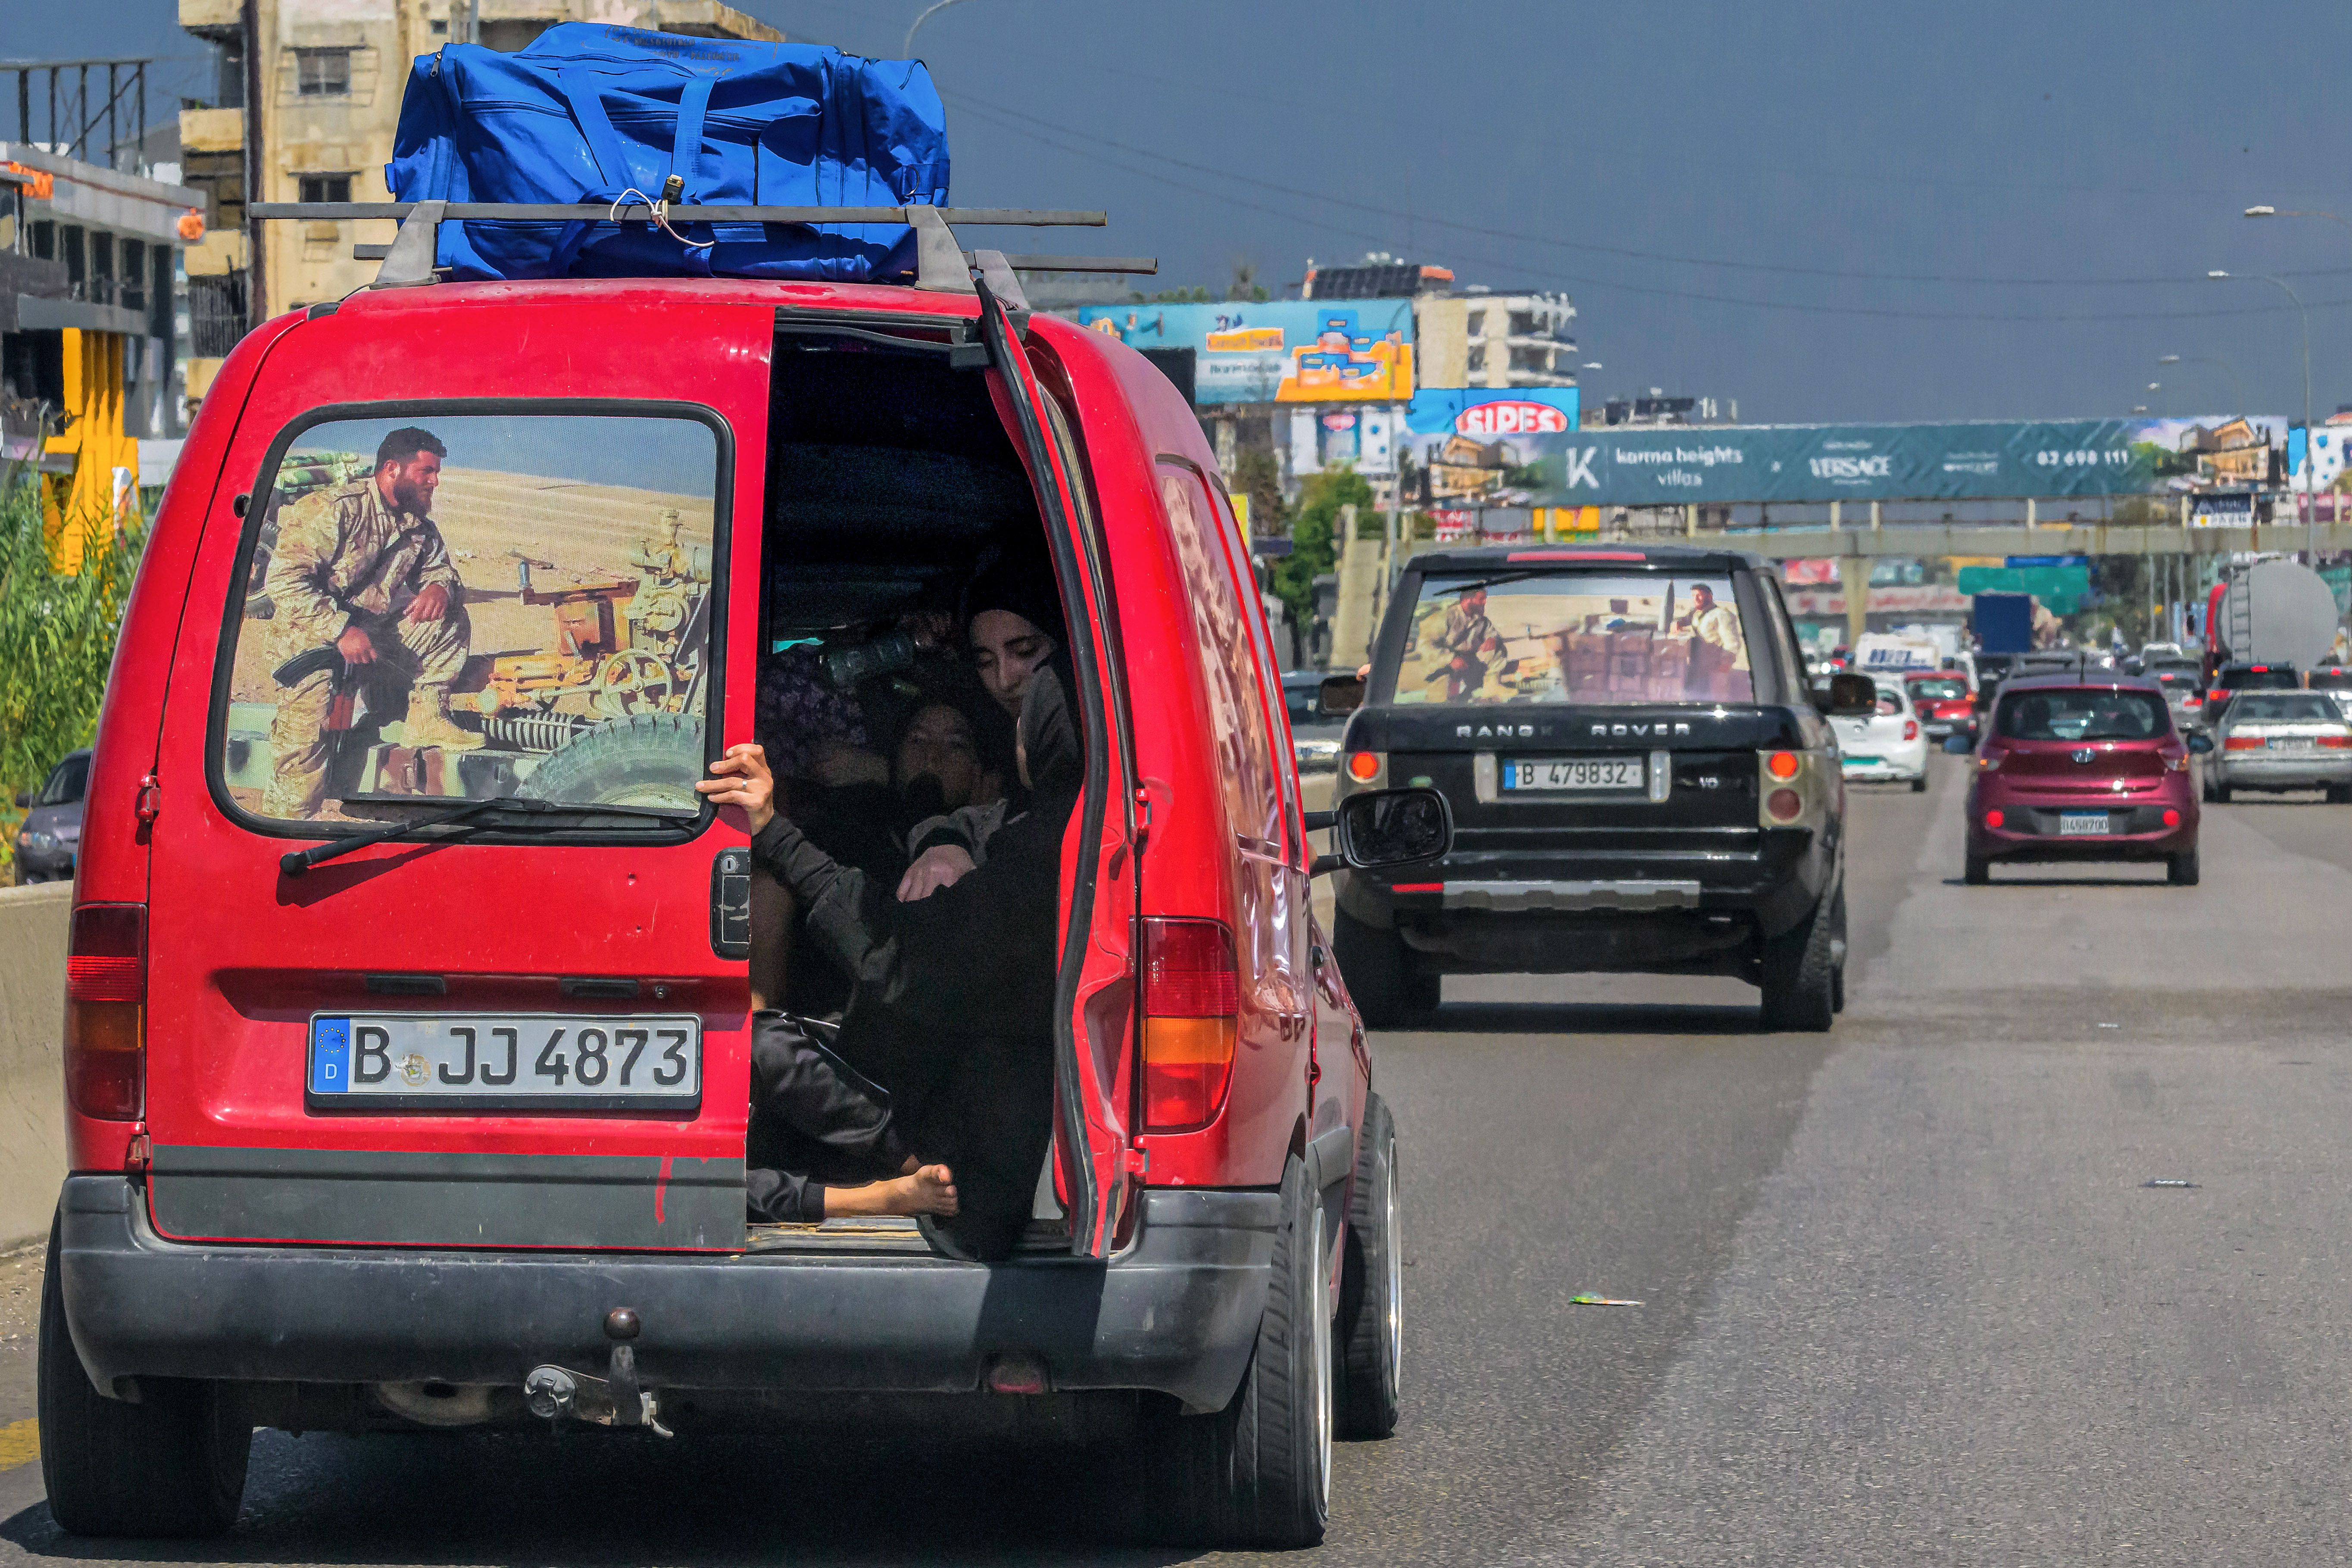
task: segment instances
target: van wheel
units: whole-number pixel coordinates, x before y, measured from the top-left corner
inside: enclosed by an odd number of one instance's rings
[[[1338,1427],[1340,1436],[1353,1440],[1391,1436],[1398,1420],[1401,1373],[1402,1263],[1399,1232],[1399,1183],[1393,1120],[1379,1095],[1367,1092],[1349,1214],[1349,1233],[1343,1261],[1339,1337],[1342,1356]]]
[[[704,773],[702,726],[698,716],[654,712],[610,721],[583,731],[548,757],[520,784],[517,793],[528,798],[579,804],[652,805],[692,809],[700,804],[693,784]]]
[[[2169,857],[2168,860],[2168,880],[2170,885],[2180,887],[2195,887],[2200,883],[2200,852],[2193,847],[2186,852]]]
[[[37,1373],[41,1465],[49,1507],[58,1525],[70,1534],[104,1537],[192,1538],[220,1535],[236,1523],[244,1489],[252,1436],[212,1384],[177,1380],[143,1380],[139,1405],[106,1398],[92,1385],[70,1341],[62,1298],[58,1233],[52,1226],[42,1296]]]
[[[1990,861],[1987,858],[1970,855],[1966,857],[1964,864],[1964,883],[1970,886],[1983,886],[1989,884]]]
[[[1231,1403],[1213,1415],[1169,1415],[1146,1436],[1143,1485],[1171,1535],[1187,1544],[1281,1549],[1318,1544],[1328,1522],[1336,1379],[1323,1205],[1309,1188],[1305,1164],[1296,1156],[1287,1161],[1281,1191],[1283,1224],[1276,1234],[1270,1287],[1251,1362]]]
[[[1441,997],[1441,977],[1422,968],[1418,958],[1397,933],[1358,921],[1343,910],[1334,910],[1333,950],[1350,994],[1367,1028],[1395,1028],[1438,1009]]]
[[[1833,891],[1796,929],[1766,942],[1762,964],[1762,1022],[1767,1030],[1816,1032],[1830,1030],[1834,1020],[1834,899]]]

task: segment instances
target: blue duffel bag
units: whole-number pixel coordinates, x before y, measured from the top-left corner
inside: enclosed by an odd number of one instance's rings
[[[683,181],[677,205],[884,206],[946,204],[950,168],[942,104],[921,62],[868,60],[824,46],[733,41],[575,22],[552,26],[520,54],[455,43],[415,61],[404,100],[387,182],[396,200],[610,205],[625,198],[659,200],[672,174]],[[719,275],[855,282],[892,279],[916,270],[916,243],[907,225],[689,224],[450,221],[439,225],[436,263],[461,279]]]

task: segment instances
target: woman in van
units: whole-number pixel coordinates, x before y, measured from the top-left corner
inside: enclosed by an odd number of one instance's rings
[[[962,1249],[982,1259],[1009,1256],[1025,1229],[1052,1130],[1053,1026],[1062,839],[1084,779],[1082,755],[1066,664],[1029,672],[1016,741],[1016,765],[1031,805],[988,836],[984,863],[950,887],[915,900],[826,855],[774,806],[774,781],[758,744],[734,744],[697,787],[718,805],[741,807],[753,831],[752,858],[790,890],[814,933],[856,981],[835,1047],[848,1069],[887,1090],[897,1137],[953,1173],[957,1212],[940,1226]]]

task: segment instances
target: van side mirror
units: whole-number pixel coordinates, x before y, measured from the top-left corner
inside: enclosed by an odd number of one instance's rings
[[[2185,742],[2189,753],[2201,755],[2211,752],[2215,748],[2214,742],[2209,734],[2200,731],[2189,734]]]
[[[1876,684],[1870,677],[1845,673],[1832,675],[1824,684],[1813,688],[1812,696],[1815,707],[1830,717],[1871,717],[1876,712]]]
[[[1947,736],[1942,744],[1942,749],[1947,754],[1962,755],[1970,754],[1975,748],[1966,736],[1958,734]]]
[[[1360,709],[1364,702],[1367,682],[1360,677],[1352,673],[1339,673],[1325,677],[1318,689],[1316,708],[1318,716],[1328,718],[1342,717]]]
[[[1438,858],[1451,851],[1454,826],[1448,799],[1434,788],[1416,787],[1357,794],[1345,798],[1328,816],[1336,853],[1318,857],[1310,870],[1316,875],[1344,866],[1357,870],[1390,868]],[[1309,814],[1308,827],[1323,826],[1325,814]]]

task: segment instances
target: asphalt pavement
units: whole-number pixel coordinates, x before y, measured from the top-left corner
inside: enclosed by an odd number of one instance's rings
[[[2352,1194],[2342,1153],[2352,1075],[2336,952],[2352,903],[2352,809],[2256,799],[2207,810],[2201,888],[2168,889],[2160,867],[1998,869],[1989,889],[1961,885],[1958,764],[1938,757],[1931,793],[1857,789],[1852,815],[1850,1010],[1826,1037],[1757,1033],[1753,991],[1734,982],[1573,979],[1451,981],[1438,1028],[1378,1039],[1375,1079],[1400,1121],[1408,1260],[1405,1416],[1395,1438],[1339,1448],[1329,1563],[2332,1563],[2352,1560],[2352,1416],[2343,1392],[2352,1352]],[[294,1563],[1192,1561],[1188,1552],[1124,1548],[1106,1527],[1100,1456],[867,1429],[788,1439],[262,1436],[238,1531],[195,1552],[137,1550],[135,1561]],[[37,1466],[0,1470],[0,1559],[110,1560],[120,1550],[59,1536],[41,1504]],[[0,1321],[0,1430],[31,1413],[14,1321]],[[0,1315],[16,1309],[37,1258],[0,1280]],[[1580,1293],[1640,1304],[1577,1306]]]

